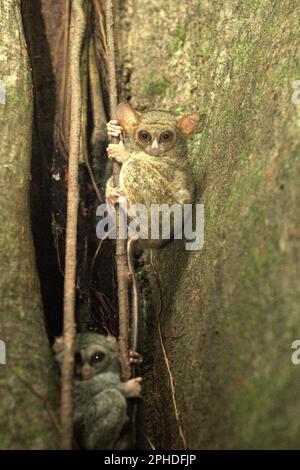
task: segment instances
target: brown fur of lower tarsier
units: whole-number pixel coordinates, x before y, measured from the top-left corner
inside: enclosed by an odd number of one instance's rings
[[[95,333],[80,333],[76,335],[75,354],[74,403],[74,430],[76,445],[86,450],[107,450],[127,447],[128,439],[121,436],[122,431],[128,420],[127,411],[127,399],[139,397],[141,392],[141,377],[131,379],[126,382],[121,382],[117,343],[115,338],[111,336],[106,337]],[[63,358],[63,338],[56,338],[53,348],[56,360],[61,368]],[[131,352],[131,363],[138,363],[140,359],[139,355]]]
[[[107,201],[113,204],[122,203],[122,198],[126,198],[128,207],[134,204],[144,204],[151,218],[151,204],[189,204],[193,202],[195,189],[187,158],[187,138],[197,129],[200,117],[197,112],[177,119],[171,112],[155,111],[139,113],[128,104],[120,103],[117,108],[117,121],[110,121],[107,126],[109,136],[123,137],[119,144],[109,144],[107,151],[110,158],[122,163],[119,186],[114,188],[112,177],[108,180],[106,191]],[[74,426],[76,442],[82,449],[115,449],[127,447],[126,439],[122,441],[122,431],[128,420],[127,411],[127,398],[139,397],[141,392],[141,377],[135,378],[125,382],[121,381],[116,339],[111,337],[106,337],[93,333],[79,333],[76,338],[74,398]],[[61,366],[63,353],[62,338],[57,338],[53,348],[57,361]],[[142,247],[159,247],[163,245],[162,240],[143,240]],[[129,238],[128,245],[129,266],[132,266],[133,246]],[[137,353],[131,353],[131,363],[140,362],[140,357]],[[138,288],[135,276],[133,272],[134,293],[138,297]],[[132,316],[138,316],[137,308]],[[138,305],[137,298],[134,305]]]

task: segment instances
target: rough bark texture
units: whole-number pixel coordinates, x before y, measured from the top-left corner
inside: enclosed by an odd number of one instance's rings
[[[123,23],[128,46],[125,58],[127,77],[131,75],[128,97],[132,95],[132,103],[140,108],[172,109],[179,112],[196,111],[207,113],[203,132],[194,137],[190,146],[190,160],[198,187],[197,201],[205,204],[205,245],[200,252],[185,252],[181,245],[175,243],[161,251],[158,262],[162,285],[164,307],[162,316],[164,337],[177,389],[178,403],[190,448],[299,448],[300,436],[299,406],[299,369],[291,363],[291,343],[300,336],[299,306],[300,290],[300,184],[300,105],[292,104],[292,81],[300,79],[300,6],[297,0],[274,1],[190,0],[179,2],[168,0],[141,0],[137,2],[128,2]],[[174,418],[169,385],[155,331],[153,348],[154,361],[146,375],[146,434],[157,448],[177,448],[181,446]]]
[[[1,41],[0,46],[0,78],[4,82],[7,93],[6,105],[0,105],[0,132],[1,138],[0,159],[1,222],[0,246],[1,250],[0,295],[1,301],[0,338],[6,342],[7,352],[7,365],[0,365],[0,387],[1,391],[0,412],[0,449],[32,449],[55,448],[57,431],[54,424],[56,393],[52,359],[44,326],[44,321],[35,262],[30,222],[29,194],[31,145],[32,119],[32,95],[30,74],[20,12],[20,2],[15,0],[1,0],[0,12]]]

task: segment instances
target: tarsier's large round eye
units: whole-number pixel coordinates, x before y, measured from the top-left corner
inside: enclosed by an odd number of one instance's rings
[[[101,352],[103,351],[99,351],[95,353],[94,353],[92,357],[92,362],[94,363],[98,363],[104,360],[105,356],[105,353]]]
[[[143,130],[139,132],[138,136],[140,141],[143,142],[150,142],[151,140],[151,135],[148,131],[144,130]]]
[[[166,131],[164,132],[160,135],[159,140],[162,142],[170,142],[173,138],[173,133],[170,131]]]

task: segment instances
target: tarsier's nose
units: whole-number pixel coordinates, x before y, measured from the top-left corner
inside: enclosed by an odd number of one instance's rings
[[[84,380],[88,379],[92,376],[92,372],[93,372],[90,367],[83,367],[81,370],[81,376],[82,380]]]
[[[151,148],[154,150],[158,150],[159,148],[159,144],[157,138],[155,138],[152,143]]]
[[[149,153],[150,155],[157,156],[160,154],[160,148],[159,143],[157,139],[158,138],[154,138],[154,140],[152,142]]]

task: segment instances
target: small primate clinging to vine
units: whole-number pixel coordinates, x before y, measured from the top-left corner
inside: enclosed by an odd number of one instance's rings
[[[108,181],[106,188],[106,200],[112,204],[124,202],[129,209],[128,213],[130,217],[130,205],[143,204],[146,208],[148,218],[146,229],[148,238],[137,242],[143,247],[161,247],[167,242],[161,238],[152,241],[148,233],[151,226],[151,204],[158,204],[177,205],[192,204],[194,197],[195,187],[187,158],[187,142],[190,135],[197,130],[200,118],[199,113],[192,113],[180,118],[174,116],[171,112],[153,111],[139,113],[128,104],[122,103],[117,106],[117,120],[112,120],[107,124],[107,128],[109,137],[121,137],[120,144],[109,144],[107,150],[108,156],[122,164],[119,179],[119,187],[114,187],[112,176]],[[129,238],[127,247],[128,263],[133,282],[133,324],[138,325],[138,317],[139,291],[137,281],[133,267],[133,254],[136,241]],[[171,238],[177,228],[171,225],[170,230]],[[134,337],[134,349],[137,343],[137,337]],[[133,330],[137,332],[137,327]],[[161,235],[161,226],[159,230]]]
[[[106,191],[106,197],[109,202],[118,203],[125,197],[129,207],[136,204],[143,204],[148,210],[148,226],[150,227],[152,204],[177,204],[181,205],[193,203],[195,186],[187,159],[187,139],[198,127],[200,116],[197,112],[180,118],[175,117],[171,112],[153,111],[139,113],[128,104],[122,103],[117,106],[117,121],[111,120],[107,126],[109,137],[116,136],[122,138],[124,132],[124,139],[118,144],[109,144],[107,150],[109,158],[114,159],[122,164],[120,175],[119,187],[114,187],[112,177],[108,180]],[[159,246],[161,241],[148,239],[143,241],[143,246]]]
[[[141,377],[131,379],[126,382],[122,382],[120,376],[120,364],[118,356],[117,343],[116,339],[110,336],[106,337],[95,333],[81,333],[76,336],[75,361],[74,402],[74,427],[76,442],[81,448],[91,450],[108,450],[123,447],[126,439],[122,443],[121,433],[128,420],[127,411],[127,398],[139,397],[141,393]],[[53,348],[57,362],[61,367],[63,356],[63,345],[62,338],[56,338]],[[132,363],[140,361],[140,357],[132,351],[131,356]]]

